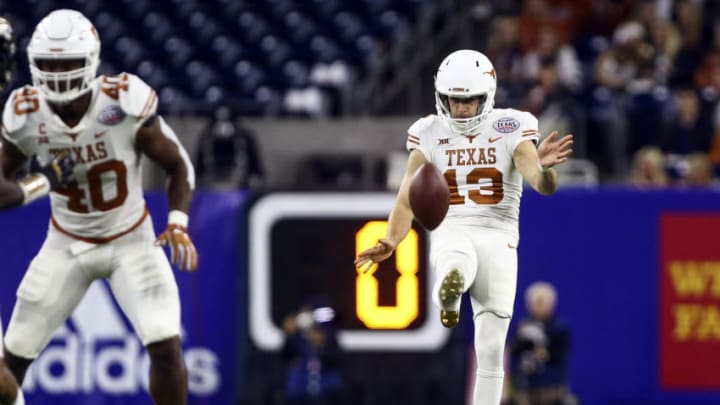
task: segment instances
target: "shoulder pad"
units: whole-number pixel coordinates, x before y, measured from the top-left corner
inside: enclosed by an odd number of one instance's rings
[[[147,84],[141,79],[135,75],[128,73],[122,73],[116,76],[106,76],[102,77],[101,86],[101,90],[108,96],[118,101],[122,109],[127,115],[142,119],[152,115],[156,113],[158,101],[156,92]]]
[[[428,129],[435,121],[436,115],[431,114],[419,119],[412,124],[408,129],[408,133],[414,135],[418,135]]]
[[[522,127],[526,129],[538,129],[539,124],[538,120],[532,113],[528,112],[514,110],[518,115],[518,119],[520,119]]]
[[[502,117],[509,117],[517,119],[523,127],[533,126],[537,128],[538,123],[537,119],[532,113],[511,108],[502,109]]]
[[[6,136],[11,133],[17,132],[23,128],[28,121],[28,116],[38,110],[40,105],[40,95],[38,90],[31,86],[24,86],[13,91],[8,98],[4,107],[2,118],[2,122],[3,134]]]

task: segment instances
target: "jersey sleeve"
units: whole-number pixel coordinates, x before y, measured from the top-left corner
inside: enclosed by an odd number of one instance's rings
[[[33,152],[32,148],[33,144],[32,134],[26,128],[28,120],[28,115],[36,110],[35,103],[39,103],[39,99],[31,95],[32,88],[26,86],[13,91],[8,98],[5,104],[2,116],[2,123],[1,130],[3,138],[17,147],[25,156],[30,156]]]
[[[126,91],[120,91],[118,95],[119,97],[119,103],[124,113],[128,116],[133,118],[137,121],[134,127],[134,134],[139,129],[146,119],[157,113],[158,101],[157,94],[154,89],[137,76],[129,73],[122,73],[123,79],[127,86]]]
[[[408,152],[417,149],[424,155],[427,161],[431,161],[431,151],[429,141],[429,130],[433,123],[434,117],[430,115],[419,119],[410,126],[406,143],[406,148]]]
[[[520,124],[517,130],[512,133],[508,144],[510,155],[512,156],[517,146],[524,141],[530,140],[537,144],[540,134],[538,120],[532,113],[518,111],[516,116]]]

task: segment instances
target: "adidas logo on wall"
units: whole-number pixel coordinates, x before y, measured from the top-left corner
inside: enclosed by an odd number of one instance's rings
[[[111,293],[105,282],[97,281],[91,285],[82,301],[65,324],[55,333],[50,343],[30,368],[23,386],[26,392],[42,391],[53,394],[79,394],[97,391],[113,395],[133,394],[148,390],[149,357],[119,308],[112,298]],[[198,396],[209,396],[217,393],[220,387],[221,379],[218,356],[208,348],[184,345],[184,356],[188,371],[189,393]]]

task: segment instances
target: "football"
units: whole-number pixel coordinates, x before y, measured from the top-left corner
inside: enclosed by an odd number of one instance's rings
[[[448,210],[450,197],[448,185],[444,177],[436,166],[431,163],[426,163],[420,167],[414,175],[409,188],[409,200],[411,208],[416,220],[424,227],[429,230],[435,229],[443,220]]]

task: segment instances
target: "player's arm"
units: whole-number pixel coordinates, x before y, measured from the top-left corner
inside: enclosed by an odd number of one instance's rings
[[[136,133],[135,141],[137,149],[164,169],[168,177],[168,196],[169,204],[168,227],[158,238],[158,244],[169,245],[171,250],[172,262],[183,270],[194,271],[197,267],[198,257],[197,252],[187,233],[188,219],[188,213],[194,185],[194,170],[187,153],[180,143],[172,130],[161,117],[153,116],[146,120]]]
[[[19,184],[15,182],[7,179],[12,178],[26,160],[26,157],[11,143],[3,140],[0,146],[0,163],[2,166],[2,171],[0,174],[0,209],[4,209],[21,205],[24,197],[23,192]]]
[[[544,195],[548,195],[552,194],[557,190],[558,184],[557,172],[552,168],[555,166],[566,161],[572,152],[572,135],[567,135],[558,140],[558,135],[557,131],[553,131],[540,145],[536,150],[534,143],[528,141],[524,141],[518,144],[513,153],[513,159],[516,167],[523,177],[535,190]]]
[[[393,248],[403,240],[409,231],[412,225],[413,214],[409,202],[409,189],[414,175],[421,166],[428,162],[420,150],[415,149],[409,155],[407,168],[401,183],[398,193],[395,205],[389,216],[388,225],[387,241],[392,244]]]
[[[3,139],[0,145],[0,164],[2,168],[0,175],[0,210],[27,204],[72,181],[75,162],[71,159],[70,155],[58,156],[45,165],[34,165],[30,174],[17,181],[8,180],[14,178],[18,170],[25,164],[27,158],[13,143]]]
[[[412,225],[413,215],[409,202],[409,189],[414,175],[423,164],[427,162],[426,158],[420,150],[414,148],[409,155],[407,168],[399,189],[395,204],[389,216],[388,223],[388,230],[386,238],[379,241],[377,245],[364,251],[359,253],[355,263],[358,267],[368,264],[376,263],[387,259],[392,253],[395,248],[405,237],[409,231]]]
[[[169,179],[168,189],[169,209],[184,212],[188,212],[194,186],[194,168],[187,157],[187,153],[178,141],[174,133],[161,117],[155,116],[149,118],[138,131],[136,137],[136,147],[149,158],[163,168]]]

